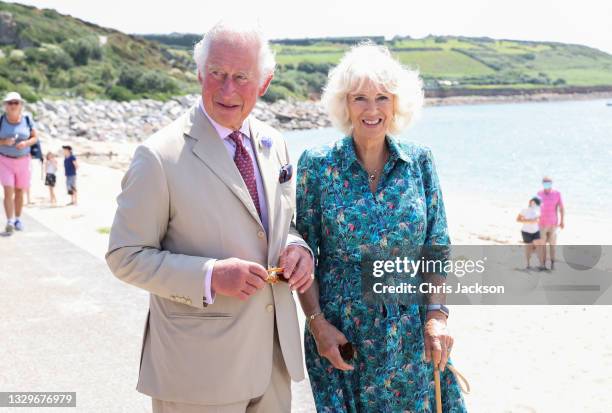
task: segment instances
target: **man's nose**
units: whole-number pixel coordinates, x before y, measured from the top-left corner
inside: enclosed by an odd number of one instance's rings
[[[231,95],[234,91],[235,87],[232,78],[228,75],[224,80],[221,90],[224,96],[225,95]]]

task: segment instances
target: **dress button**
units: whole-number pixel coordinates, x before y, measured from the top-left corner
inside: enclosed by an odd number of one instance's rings
[[[265,234],[264,231],[260,230],[257,234],[259,238],[264,238]]]
[[[274,309],[274,306],[272,304],[268,304],[266,307],[267,312],[272,313]]]

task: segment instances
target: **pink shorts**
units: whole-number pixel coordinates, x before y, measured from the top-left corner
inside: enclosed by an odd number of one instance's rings
[[[26,189],[30,187],[31,170],[30,169],[31,156],[27,155],[19,158],[11,158],[0,154],[0,181],[2,185],[19,189]]]

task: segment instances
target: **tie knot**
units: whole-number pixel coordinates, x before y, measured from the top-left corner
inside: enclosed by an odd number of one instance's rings
[[[227,136],[232,140],[233,140],[237,147],[241,147],[243,145],[242,138],[242,133],[239,131],[233,131],[232,133]]]

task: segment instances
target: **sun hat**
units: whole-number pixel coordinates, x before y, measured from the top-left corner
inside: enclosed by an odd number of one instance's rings
[[[4,103],[17,100],[17,101],[24,102],[24,100],[18,92],[10,92],[6,94],[3,100]]]

